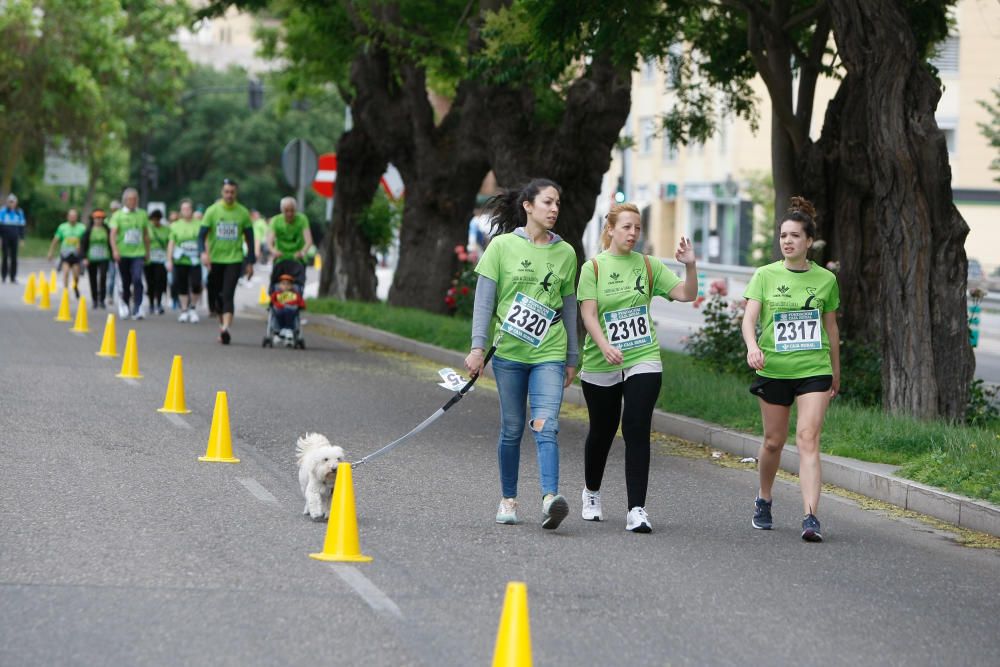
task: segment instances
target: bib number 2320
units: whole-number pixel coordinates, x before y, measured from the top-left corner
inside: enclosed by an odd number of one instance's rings
[[[774,340],[776,352],[786,352],[804,350],[822,349],[820,314],[818,309],[803,310],[774,313]]]
[[[552,324],[556,311],[530,297],[518,292],[504,319],[501,330],[510,334],[534,347],[538,347],[544,338]]]

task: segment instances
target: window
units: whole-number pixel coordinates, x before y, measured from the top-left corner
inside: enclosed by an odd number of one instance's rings
[[[935,53],[930,62],[935,67],[943,74],[958,74],[959,70],[959,53],[960,41],[958,35],[949,35],[944,41],[937,45]]]
[[[676,162],[678,158],[678,148],[672,141],[672,136],[668,133],[664,133],[662,140],[662,159],[664,164],[672,164]]]
[[[945,138],[947,145],[949,155],[954,156],[957,152],[957,119],[953,118],[945,118],[941,119],[937,119],[937,123]]]
[[[658,64],[656,60],[652,58],[648,58],[643,61],[643,64],[641,70],[641,81],[644,83],[649,83],[655,81],[657,66]]]
[[[639,146],[641,155],[648,155],[652,153],[654,140],[655,139],[657,126],[654,118],[649,116],[640,118],[639,124],[640,136],[640,142]]]

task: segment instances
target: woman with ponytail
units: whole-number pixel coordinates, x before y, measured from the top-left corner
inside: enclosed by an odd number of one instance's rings
[[[577,263],[575,250],[552,231],[559,215],[561,190],[555,182],[536,178],[524,186],[497,194],[484,207],[494,234],[475,270],[478,275],[473,317],[471,350],[464,363],[473,378],[482,372],[491,326],[495,325],[499,338],[492,364],[500,401],[501,428],[497,447],[502,495],[495,521],[501,524],[517,524],[517,489],[521,439],[527,423],[536,442],[542,499],[543,529],[555,529],[569,513],[568,503],[558,492],[559,463],[557,437],[563,389],[571,383],[576,373],[577,357],[575,284]],[[525,408],[530,404],[530,419]]]
[[[578,292],[581,313],[587,334],[584,346],[581,381],[591,423],[585,445],[585,486],[582,493],[582,515],[584,520],[599,521],[603,519],[600,490],[608,455],[620,423],[625,444],[627,501],[626,530],[639,533],[649,533],[653,528],[645,509],[650,457],[651,416],[663,382],[660,348],[650,315],[650,305],[654,295],[678,301],[692,301],[697,297],[698,283],[694,252],[689,240],[682,237],[674,257],[685,266],[685,281],[681,280],[659,261],[634,251],[641,231],[641,218],[637,206],[621,202],[610,209],[602,235],[603,252],[582,266]]]
[[[743,294],[748,301],[742,324],[743,337],[747,347],[747,363],[758,374],[749,391],[758,397],[763,422],[764,440],[759,453],[759,485],[752,522],[754,528],[764,530],[772,529],[772,487],[788,433],[791,407],[794,402],[797,409],[796,444],[800,461],[799,477],[803,503],[802,540],[820,543],[823,538],[816,514],[821,488],[819,441],[826,410],[840,386],[839,339],[836,311],[839,306],[839,288],[834,274],[807,259],[807,255],[816,237],[815,209],[808,200],[792,196],[788,211],[780,224],[780,246],[783,259],[757,269]],[[759,321],[761,330],[760,338],[755,333]]]

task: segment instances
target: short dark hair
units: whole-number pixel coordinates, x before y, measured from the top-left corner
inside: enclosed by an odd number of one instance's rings
[[[223,185],[231,185],[235,187],[238,187],[238,183],[233,179],[228,178],[224,178],[222,182]]]

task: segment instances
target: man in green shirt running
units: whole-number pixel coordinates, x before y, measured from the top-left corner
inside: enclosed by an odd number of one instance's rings
[[[119,315],[122,320],[127,319],[131,313],[132,319],[142,320],[143,280],[144,265],[150,254],[150,225],[146,212],[138,208],[138,191],[130,187],[123,192],[121,208],[113,214],[108,223],[113,258],[117,262],[122,284],[119,305]]]
[[[198,242],[202,262],[209,270],[207,287],[210,311],[218,316],[220,325],[219,342],[227,346],[231,339],[229,330],[233,320],[235,291],[244,263],[243,243],[245,238],[247,253],[245,268],[247,278],[252,277],[255,260],[253,227],[249,211],[236,201],[238,186],[236,182],[228,178],[223,180],[222,198],[207,209],[202,219]]]
[[[74,279],[72,283],[75,295],[79,298],[78,284],[81,258],[79,253],[81,245],[81,240],[86,232],[86,227],[83,223],[79,222],[78,213],[74,207],[67,212],[67,220],[59,225],[51,242],[47,257],[48,261],[52,260],[53,253],[58,243],[59,246],[60,260],[64,290],[69,287],[68,280],[71,271]]]

